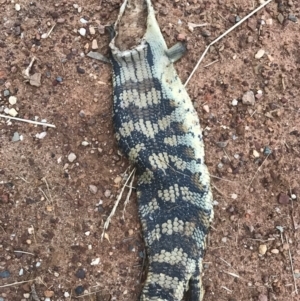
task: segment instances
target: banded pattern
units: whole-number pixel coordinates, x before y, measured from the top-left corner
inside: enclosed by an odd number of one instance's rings
[[[139,207],[139,213],[142,224],[149,262],[149,268],[146,282],[140,298],[141,301],[181,301],[186,291],[190,289],[190,301],[201,301],[203,294],[201,285],[202,259],[205,247],[205,241],[210,222],[213,216],[209,174],[204,163],[204,148],[199,120],[190,99],[173,66],[173,58],[168,55],[168,50],[154,15],[154,11],[150,0],[146,0],[148,12],[146,32],[140,44],[133,49],[121,51],[116,47],[114,38],[110,43],[114,90],[113,119],[117,141],[122,151],[137,168],[139,178],[137,188]],[[121,8],[119,17],[115,25],[115,31],[126,7],[126,0]]]

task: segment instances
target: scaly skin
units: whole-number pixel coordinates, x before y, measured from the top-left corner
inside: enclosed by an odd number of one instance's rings
[[[146,282],[140,297],[140,301],[180,301],[189,289],[189,301],[201,301],[204,293],[201,284],[202,260],[205,248],[206,236],[213,216],[212,199],[209,174],[204,161],[204,147],[199,119],[190,99],[173,66],[173,62],[179,55],[170,54],[155,18],[154,11],[150,0],[146,0],[148,12],[146,32],[140,44],[131,50],[120,51],[115,44],[115,37],[110,43],[113,72],[114,99],[113,118],[116,136],[121,150],[137,168],[138,176],[137,194],[139,210],[149,262],[149,267]],[[115,25],[116,35],[118,24],[126,7],[126,0],[120,10],[120,14]]]

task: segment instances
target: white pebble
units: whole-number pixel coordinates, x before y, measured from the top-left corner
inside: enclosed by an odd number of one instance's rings
[[[86,29],[84,28],[80,28],[78,31],[81,36],[85,36],[86,34]]]
[[[209,113],[210,110],[208,105],[204,105],[203,108],[203,110],[208,113]]]
[[[16,3],[15,5],[15,9],[16,11],[20,11],[21,7],[20,4]]]
[[[42,39],[46,39],[48,36],[48,34],[47,33],[43,33],[41,36]]]
[[[255,150],[253,150],[253,156],[256,158],[260,157],[260,154]]]
[[[232,106],[237,106],[238,102],[238,100],[237,99],[233,99],[232,102]]]
[[[14,96],[10,96],[9,98],[9,102],[11,105],[15,105],[17,102],[17,98]]]
[[[37,133],[36,136],[36,138],[40,139],[44,139],[46,137],[47,133],[48,132],[40,132],[42,133]]]
[[[8,110],[8,114],[13,117],[15,117],[19,114],[18,113],[14,108],[12,108]]]
[[[86,231],[84,234],[87,236],[91,235],[90,234],[90,231]]]
[[[76,156],[74,153],[70,153],[68,156],[68,161],[72,163],[77,157]]]
[[[92,260],[91,265],[98,265],[100,262],[100,258],[95,258],[97,259]]]
[[[262,58],[264,56],[265,52],[265,50],[264,49],[260,49],[255,55],[255,58],[258,59]]]
[[[85,141],[84,141],[80,144],[83,146],[88,146],[89,144],[89,142]]]
[[[41,266],[41,262],[37,262],[36,265],[36,267],[40,267]]]
[[[65,298],[67,298],[71,295],[67,292],[65,292],[64,295]]]
[[[92,26],[90,26],[89,29],[90,34],[93,35],[96,33],[95,28]]]
[[[98,189],[97,188],[95,185],[89,185],[89,189],[91,193],[96,194]]]
[[[73,4],[73,7],[76,9],[78,9],[79,5],[77,4]]]
[[[29,293],[25,293],[23,294],[24,298],[29,299],[30,295]]]
[[[89,23],[88,22],[86,19],[82,18],[80,20],[81,23],[85,24]]]
[[[43,300],[46,301],[50,301],[52,300],[48,297],[47,297]]]
[[[22,267],[19,272],[19,276],[22,276],[24,273],[24,269]]]
[[[234,193],[232,194],[231,195],[232,200],[233,199],[237,199],[238,195]]]

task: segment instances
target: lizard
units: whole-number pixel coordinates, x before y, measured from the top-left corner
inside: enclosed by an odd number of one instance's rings
[[[125,0],[121,6],[117,20],[112,28],[110,47],[110,57],[113,73],[113,122],[116,139],[120,149],[137,169],[138,181],[136,186],[139,213],[148,259],[148,271],[146,280],[139,299],[141,301],[181,301],[188,291],[188,301],[201,301],[204,294],[201,278],[202,274],[202,262],[206,245],[206,239],[213,216],[212,196],[209,173],[204,161],[204,144],[199,119],[191,100],[173,65],[185,52],[184,44],[176,44],[172,47],[168,48],[160,29],[151,0],[141,0],[147,9],[146,27],[145,32],[139,43],[129,49],[121,50],[116,44],[120,23],[129,1]]]

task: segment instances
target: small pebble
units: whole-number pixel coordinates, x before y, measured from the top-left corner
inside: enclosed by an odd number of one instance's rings
[[[14,96],[10,96],[9,98],[9,102],[11,105],[15,105],[17,102],[17,98]]]
[[[211,112],[210,111],[209,106],[208,105],[204,105],[203,108],[203,110],[207,113]]]
[[[107,199],[108,198],[111,196],[111,191],[110,190],[106,190],[104,193],[104,195]]]
[[[249,90],[251,91],[247,91],[243,96],[242,99],[242,103],[246,105],[254,105],[255,103],[255,97],[253,91]]]
[[[133,229],[129,229],[128,232],[129,236],[132,236],[134,232]]]
[[[80,22],[83,24],[87,24],[88,22],[86,19],[82,18],[80,18]]]
[[[24,298],[29,299],[30,295],[29,293],[25,293],[23,294]]]
[[[0,278],[9,278],[11,274],[10,273],[8,270],[3,270],[5,271],[1,271],[0,274]]]
[[[43,300],[46,301],[50,301],[52,300],[48,297],[47,297]]]
[[[84,28],[80,28],[78,31],[81,36],[85,36],[86,34],[86,29]]]
[[[57,82],[61,83],[63,80],[64,79],[60,76],[57,76],[56,79]]]
[[[10,108],[12,109],[9,109],[8,114],[13,117],[15,117],[19,114],[18,113],[14,108]]]
[[[272,151],[269,146],[266,146],[264,149],[263,153],[265,154],[263,155],[269,155],[273,152]]]
[[[64,292],[64,297],[67,298],[71,295],[67,292]]]
[[[82,68],[78,66],[75,68],[77,69],[77,73],[82,74],[86,73],[85,72],[85,69]]]
[[[97,259],[92,260],[91,265],[98,265],[100,262],[100,258],[95,258]]]
[[[68,160],[71,164],[73,161],[76,161],[74,160],[78,157],[73,153],[70,153],[68,156]]]
[[[272,249],[271,252],[273,254],[278,254],[279,252],[279,250],[277,249]]]
[[[284,20],[284,16],[280,13],[279,13],[278,17],[277,17],[279,22],[282,24],[283,24]]]
[[[84,146],[88,146],[89,144],[90,143],[86,141],[82,141],[81,145]]]
[[[118,184],[122,181],[122,177],[121,176],[117,176],[114,180],[115,185],[116,184]]]
[[[232,106],[237,106],[238,104],[238,100],[237,99],[233,99],[232,102]]]
[[[98,190],[96,186],[94,185],[89,185],[89,189],[91,193],[96,194]]]
[[[262,49],[258,50],[259,51],[255,54],[255,58],[258,59],[262,58],[264,56],[265,52],[265,50],[263,49]]]
[[[231,195],[232,200],[233,199],[237,199],[238,195],[234,193],[232,194]]]
[[[92,50],[97,50],[98,48],[97,40],[95,39],[93,39],[92,42],[92,47],[91,45]]]
[[[75,275],[76,277],[80,279],[84,279],[86,275],[86,271],[85,273],[84,269],[78,269]]]
[[[253,156],[256,158],[260,157],[260,154],[255,150],[253,150]]]
[[[19,272],[19,276],[22,276],[24,273],[24,269],[22,267]]]
[[[81,286],[77,286],[75,289],[75,291],[76,295],[81,295],[84,291],[84,287],[80,285]]]
[[[13,134],[12,141],[12,142],[16,142],[20,140],[20,136],[18,132],[16,132]]]
[[[289,13],[288,18],[289,20],[293,22],[297,23],[298,20],[297,19],[294,15],[290,14]]]
[[[15,5],[15,9],[16,11],[20,11],[21,7],[20,4],[16,3]]]
[[[3,91],[4,98],[5,97],[6,97],[10,95],[10,91],[6,89],[6,90]]]
[[[264,255],[266,253],[267,249],[267,245],[263,244],[259,246],[259,254]]]
[[[89,29],[90,34],[93,35],[96,33],[95,28],[92,26],[90,26]]]
[[[44,139],[46,137],[47,133],[48,132],[40,132],[42,133],[37,133],[36,136],[37,139]]]
[[[44,295],[46,298],[50,298],[54,296],[54,291],[49,290],[45,290],[47,291],[44,291]]]

